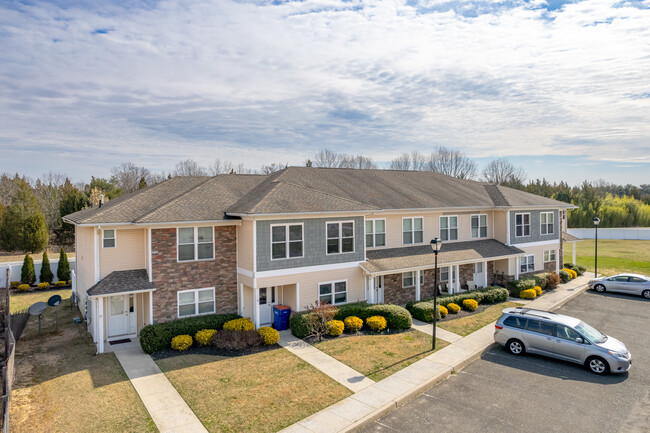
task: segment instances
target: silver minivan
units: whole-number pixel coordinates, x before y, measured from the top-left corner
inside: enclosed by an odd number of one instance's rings
[[[598,374],[627,372],[631,367],[631,355],[622,342],[604,334],[587,324],[576,318],[545,311],[519,307],[504,309],[501,316],[495,326],[494,340],[514,355],[521,355],[527,352],[551,357],[584,365],[593,373]]]

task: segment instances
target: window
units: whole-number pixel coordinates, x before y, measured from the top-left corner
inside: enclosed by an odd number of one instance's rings
[[[214,258],[214,230],[211,225],[210,227],[188,227],[178,228],[178,261],[208,260]]]
[[[449,267],[442,267],[440,271],[440,280],[443,281],[449,281]]]
[[[483,264],[482,262],[478,262],[474,264],[474,272],[475,274],[479,274],[483,273]]]
[[[406,272],[402,273],[402,287],[404,288],[408,287],[412,287],[415,285],[415,281],[414,272],[412,271],[410,272]]]
[[[541,225],[540,232],[542,235],[553,234],[554,232],[554,212],[542,212],[540,215],[540,219]]]
[[[112,248],[116,247],[116,237],[115,230],[109,229],[111,230],[103,230],[103,248]]]
[[[354,252],[354,222],[327,222],[327,254],[332,254]]]
[[[368,248],[385,246],[385,220],[381,219],[382,220],[366,220],[365,225],[366,247]]]
[[[527,319],[520,317],[510,316],[503,321],[504,325],[512,327],[521,329],[525,328],[526,323]]]
[[[424,285],[424,270],[420,270],[419,273],[419,283],[421,287]]]
[[[644,279],[639,277],[631,277],[633,276],[629,277],[629,282],[636,283],[645,283],[648,281]]]
[[[442,241],[458,240],[458,227],[457,225],[458,217],[454,216],[450,216],[448,217],[440,217],[440,234]]]
[[[214,287],[210,288],[196,289],[190,290],[178,291],[178,318],[215,313],[214,291]]]
[[[554,324],[540,321],[536,320],[529,319],[527,325],[526,329],[531,331],[547,335],[554,335]]]
[[[530,213],[524,214],[515,214],[515,236],[519,237],[526,236],[530,236]]]
[[[402,218],[403,226],[403,244],[415,244],[423,242],[423,218]]]
[[[545,250],[544,253],[544,262],[551,262],[556,260],[556,251],[554,250]]]
[[[271,255],[272,259],[298,258],[303,256],[303,224],[288,224],[286,225],[271,225]]]
[[[521,258],[520,267],[520,272],[523,273],[530,272],[534,271],[535,266],[534,263],[534,255],[526,255]]]
[[[582,338],[581,335],[574,330],[568,327],[561,325],[556,325],[555,332],[555,336],[558,338],[575,342],[576,338]]]
[[[483,238],[487,237],[487,215],[483,214],[478,215],[471,215],[471,238]]]
[[[347,281],[340,281],[336,282],[319,283],[319,299],[320,303],[336,304],[347,303]]]

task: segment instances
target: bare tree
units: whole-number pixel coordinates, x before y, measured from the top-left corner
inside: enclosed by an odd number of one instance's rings
[[[377,165],[373,162],[371,157],[360,155],[352,156],[354,155],[349,155],[341,154],[341,160],[338,167],[345,168],[368,169],[375,169]]]
[[[371,157],[362,155],[351,155],[343,153],[338,153],[328,149],[322,149],[314,155],[313,159],[308,159],[304,165],[311,167],[340,168],[375,169],[376,166]]]
[[[61,222],[59,208],[62,198],[62,187],[66,180],[66,175],[50,171],[37,180],[34,190],[34,193],[38,201],[39,206],[45,218],[49,231],[52,231],[60,226]]]
[[[500,158],[492,161],[483,169],[482,174],[486,181],[497,184],[513,186],[522,185],[526,178],[525,171],[520,167],[516,167],[508,160],[504,158]]]
[[[261,173],[265,175],[267,175],[280,170],[284,169],[288,167],[288,164],[277,163],[273,163],[269,165],[263,165],[261,169]]]
[[[327,149],[322,149],[315,154],[312,163],[313,167],[317,167],[332,168],[339,167],[341,159],[341,155],[331,150]]]
[[[390,161],[389,168],[393,170],[402,170],[421,171],[426,170],[426,166],[427,160],[425,156],[418,152],[414,151],[409,154],[405,152],[394,159]]]
[[[187,159],[179,162],[176,165],[172,176],[207,176],[208,174],[206,168],[200,165],[195,161],[191,159]]]
[[[142,178],[147,185],[154,184],[151,182],[151,175],[150,170],[144,167],[140,167],[131,162],[123,162],[118,166],[111,168],[111,174],[116,179],[118,188],[121,188],[123,194],[132,192],[140,189],[140,182]]]
[[[222,174],[227,174],[232,172],[234,168],[233,163],[229,161],[221,161],[218,157],[212,164],[208,166],[208,170],[210,174],[214,176]]]
[[[476,163],[470,159],[460,151],[448,149],[444,147],[440,147],[431,154],[427,163],[427,169],[439,173],[462,179],[473,179],[477,177],[478,172]]]

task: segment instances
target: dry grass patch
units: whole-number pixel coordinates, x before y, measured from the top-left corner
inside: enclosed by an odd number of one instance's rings
[[[17,262],[23,262],[26,253],[19,254],[21,253],[12,252],[0,251],[0,263]],[[52,249],[53,250],[48,249],[48,257],[50,261],[54,260],[58,260],[60,253],[60,247]],[[40,253],[29,253],[30,257],[34,260],[42,260],[42,252]],[[75,258],[75,252],[65,252],[69,260]]]
[[[274,349],[259,353],[235,357],[222,357],[211,355],[184,355],[158,360],[158,365],[201,421],[210,432],[273,432],[278,431],[350,395],[349,390],[284,349]]]
[[[69,308],[66,301],[59,309],[58,332],[54,332],[53,308],[47,308],[42,326],[44,335],[37,336],[37,319],[31,316],[21,339],[17,342],[15,359],[16,375],[11,402],[11,429],[13,433],[33,432],[156,432],[156,428],[114,354],[95,355],[95,347],[83,324],[72,324],[72,317],[80,315],[78,310]]]
[[[354,369],[373,380],[378,381],[385,378],[423,358],[431,354],[432,337],[416,330],[410,330],[401,333],[378,335],[370,335],[362,334],[337,338],[315,343],[315,347]],[[437,338],[436,351],[449,344]]]
[[[508,308],[521,306],[525,304],[514,302],[505,302],[489,306],[481,312],[469,315],[462,318],[448,320],[438,323],[438,327],[462,336],[466,336],[497,320],[501,315],[503,309]]]
[[[599,239],[598,244],[598,272],[603,275],[610,276],[622,273],[637,273],[646,275],[650,275],[650,241],[646,240],[607,240]],[[588,271],[594,272],[594,240],[585,240],[576,244],[576,259],[577,263],[586,267]],[[572,260],[572,246],[565,246],[565,262]]]
[[[62,290],[35,291],[23,293],[15,293],[10,296],[10,312],[14,312],[28,308],[36,302],[46,302],[51,296],[58,295],[62,297],[62,303],[67,303],[71,295],[71,288],[61,289]]]

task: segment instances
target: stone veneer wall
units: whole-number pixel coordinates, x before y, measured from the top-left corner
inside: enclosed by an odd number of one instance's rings
[[[402,273],[397,274],[384,275],[384,303],[400,305],[405,305],[407,302],[415,300],[415,286],[404,288],[402,288]]]
[[[216,226],[214,230],[215,254],[215,260],[183,262],[177,262],[177,245],[176,228],[151,229],[153,280],[156,290],[153,294],[153,315],[155,323],[163,322],[177,319],[177,291],[210,287],[215,287],[215,295],[216,313],[237,313],[237,281],[236,226]]]
[[[544,265],[544,271],[547,272],[555,272],[556,270],[556,261],[552,261],[548,262],[545,262]]]

